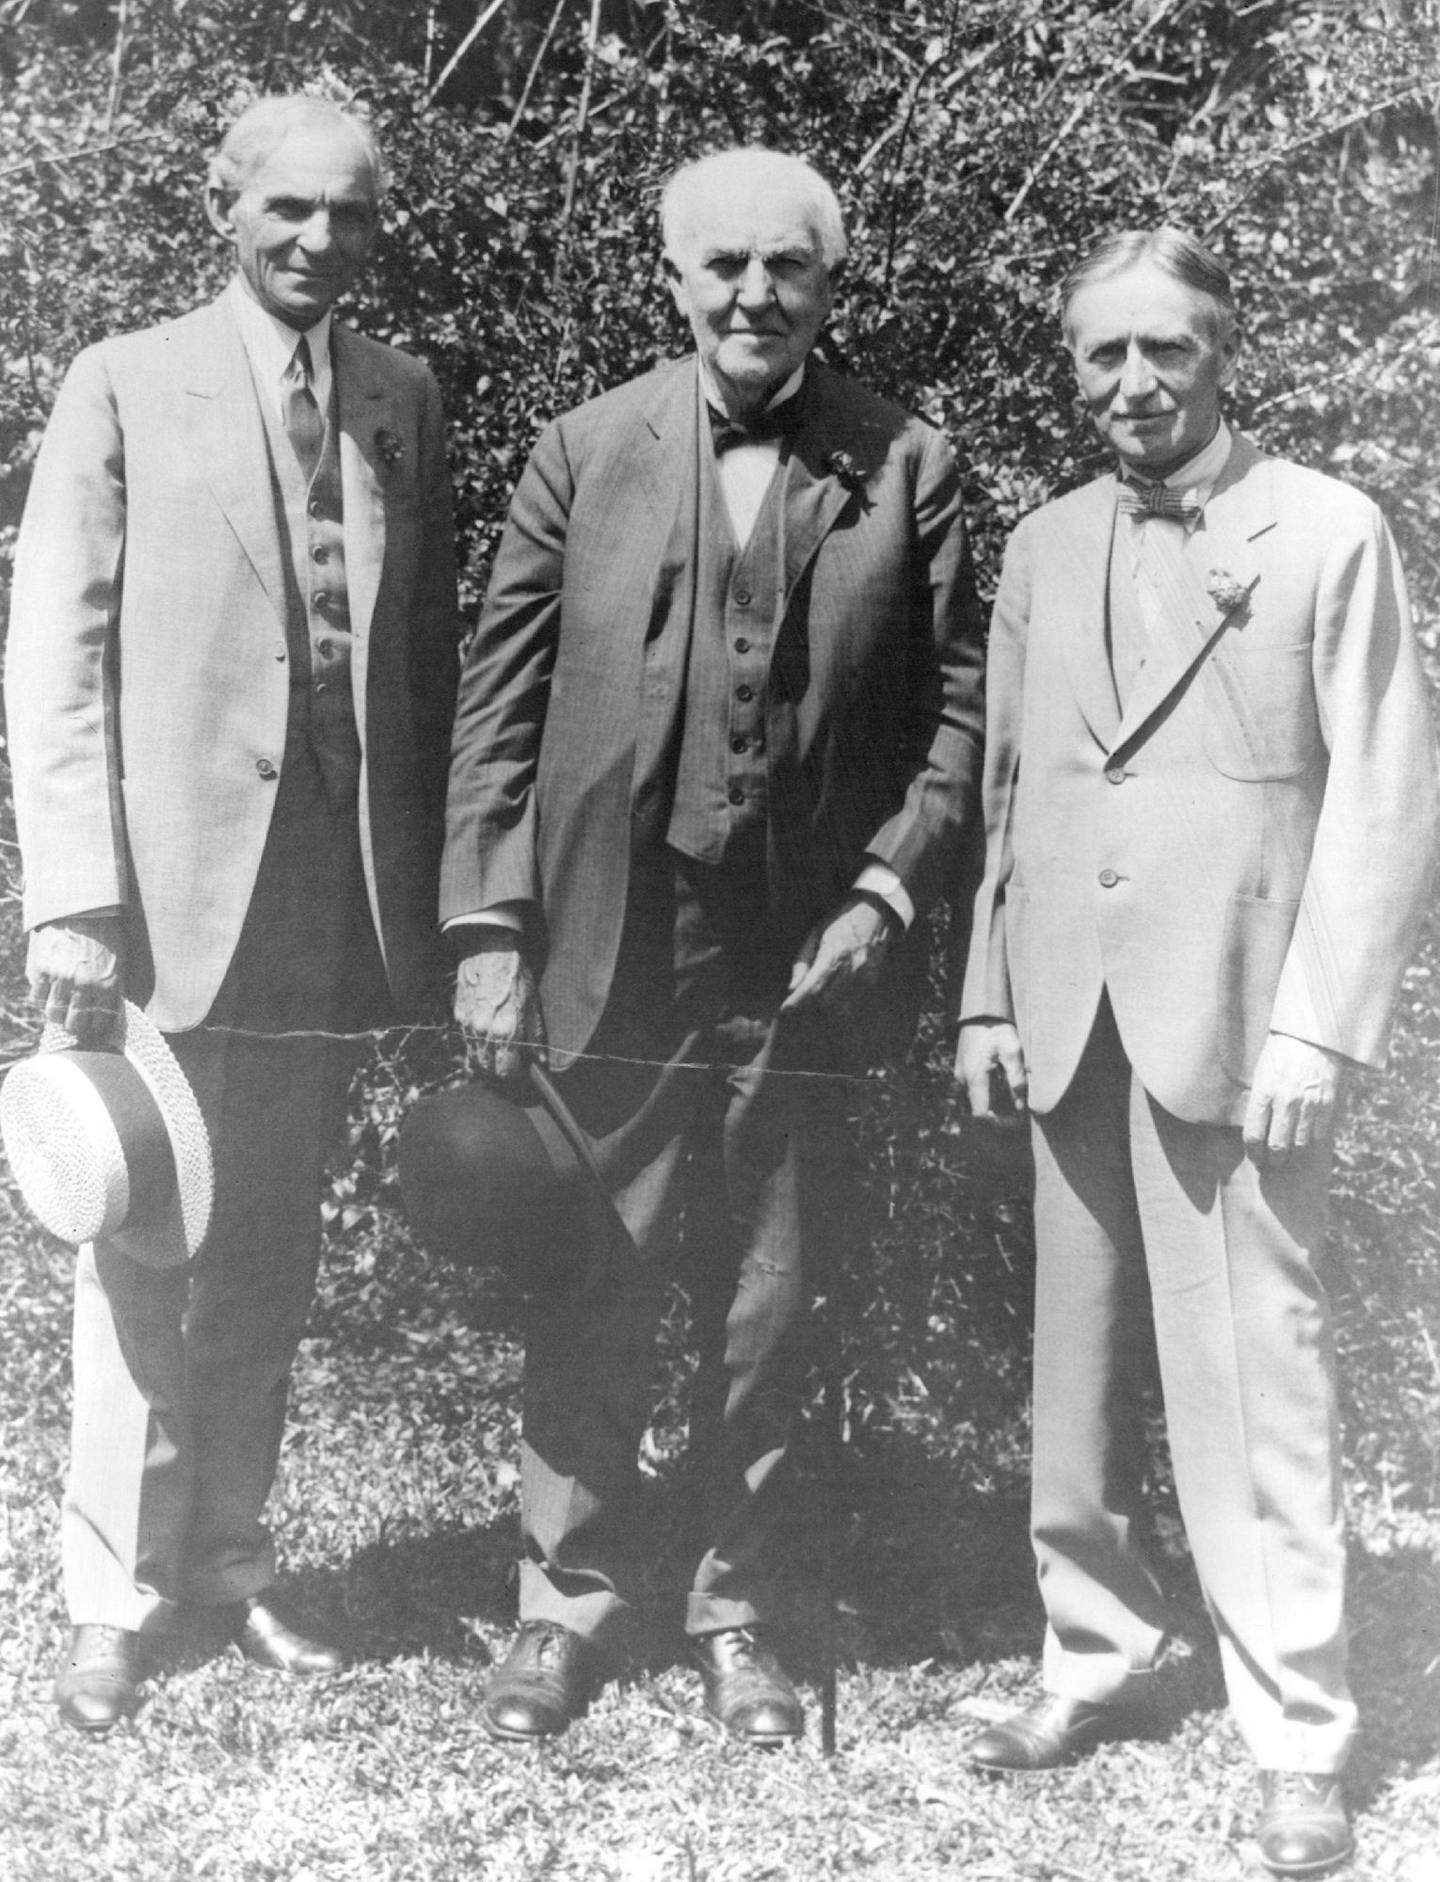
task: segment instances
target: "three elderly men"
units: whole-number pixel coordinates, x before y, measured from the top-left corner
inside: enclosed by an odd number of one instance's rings
[[[214,1155],[210,1235],[191,1265],[156,1267],[105,1240],[82,1249],[76,1279],[72,1463],[62,1516],[63,1575],[74,1633],[56,1684],[61,1714],[78,1729],[103,1732],[133,1706],[149,1637],[169,1627],[180,1604],[217,1610],[249,1659],[298,1674],[334,1670],[342,1659],[274,1599],[274,1551],[261,1519],[279,1451],[289,1371],[313,1291],[324,1156],[342,1121],[352,1053],[337,1035],[386,1021],[444,983],[434,911],[459,637],[449,489],[437,388],[426,368],[333,322],[375,234],[382,164],[368,130],[323,101],[297,97],[265,100],[236,121],[212,164],[205,201],[211,225],[235,251],[236,277],[213,306],[82,352],[65,380],[41,450],[18,545],[6,692],[33,988],[47,1018],[86,1044],[110,1036],[124,995],[149,1011],[197,1096]]]
[[[988,853],[965,980],[958,1065],[978,1115],[1029,1108],[1037,1171],[1032,1535],[1046,1617],[1043,1701],[981,1734],[968,1755],[985,1769],[1049,1768],[1120,1730],[1166,1635],[1167,1603],[1142,1550],[1142,1431],[1135,1376],[1153,1326],[1176,1486],[1239,1729],[1263,1772],[1259,1851],[1273,1872],[1308,1876],[1345,1857],[1352,1841],[1338,1781],[1356,1721],[1347,1681],[1341,1494],[1329,1301],[1321,1278],[1331,1123],[1345,1069],[1382,1063],[1387,1021],[1428,895],[1438,815],[1428,712],[1394,543],[1373,504],[1348,487],[1260,451],[1221,416],[1240,341],[1227,274],[1193,239],[1167,229],[1112,235],[1069,274],[1062,314],[1081,393],[1117,470],[1022,521],[1007,552],[989,643],[985,801]]]
[[[646,1588],[634,1493],[659,1317],[678,1254],[699,1346],[691,1441],[699,1496],[685,1626],[710,1711],[750,1743],[797,1737],[801,1705],[773,1649],[767,1555],[800,1388],[800,1326],[846,1161],[827,1074],[887,958],[891,997],[923,961],[924,909],[953,882],[979,788],[981,641],[954,463],[940,436],[812,358],[845,244],[834,194],[805,163],[765,150],[730,151],[680,170],[662,201],[666,272],[697,349],[549,425],[522,475],[460,686],[442,870],[438,853],[457,635],[447,487],[435,386],[425,369],[332,323],[373,237],[381,166],[368,132],[328,104],[269,99],[237,122],[213,165],[206,205],[239,270],[215,306],[80,355],[50,422],[20,540],[7,681],[33,983],[48,1017],[82,1040],[105,1036],[124,993],[149,1007],[199,1096],[216,1157],[215,1226],[191,1271],[156,1270],[103,1243],[83,1251],[77,1275],[74,1446],[62,1541],[74,1635],[56,1694],[73,1725],[102,1731],[133,1705],[145,1641],[183,1603],[221,1607],[247,1655],[298,1672],[341,1663],[276,1604],[262,1509],[276,1462],[288,1371],[313,1285],[321,1162],[345,1094],[344,1032],[383,1021],[434,983],[436,909],[460,956],[454,1011],[497,1078],[548,1049],[630,1232],[596,1250],[582,1291],[533,1308],[525,1365],[519,1634],[483,1701],[489,1730],[517,1743],[557,1734],[583,1708]],[[1393,542],[1373,505],[1231,433],[1220,410],[1240,344],[1228,278],[1197,243],[1168,229],[1107,238],[1064,283],[1064,329],[1084,398],[1117,471],[1028,517],[1010,543],[991,633],[984,794],[987,854],[964,986],[958,1066],[978,1115],[1029,1110],[1038,1170],[1033,1536],[1047,1618],[1044,1701],[984,1732],[969,1754],[984,1769],[1046,1769],[1118,1731],[1164,1640],[1167,1608],[1143,1553],[1135,1362],[1152,1322],[1178,1491],[1239,1726],[1262,1769],[1261,1855],[1277,1874],[1314,1874],[1351,1846],[1337,1779],[1350,1741],[1333,1358],[1321,1259],[1332,1117],[1346,1066],[1375,1064],[1426,894],[1438,809],[1428,718]]]
[[[571,1299],[533,1311],[525,1363],[519,1634],[484,1699],[491,1733],[523,1742],[563,1730],[626,1634],[645,1579],[635,1505],[660,1313],[678,1242],[699,1351],[690,1430],[697,1512],[684,1624],[710,1712],[746,1741],[775,1744],[801,1732],[801,1708],[767,1631],[775,1610],[766,1557],[802,1385],[800,1320],[825,1251],[821,1209],[839,1204],[847,1164],[831,1091],[847,1011],[888,953],[915,958],[925,908],[956,876],[960,842],[979,803],[981,637],[953,459],[939,434],[812,359],[845,245],[834,193],[805,163],[772,152],[740,149],[701,160],[673,177],[662,204],[666,272],[697,350],[562,417],[542,434],[516,491],[458,705],[441,913],[461,940],[456,1012],[503,1074],[543,1031],[573,1110],[592,1138],[634,1245]]]

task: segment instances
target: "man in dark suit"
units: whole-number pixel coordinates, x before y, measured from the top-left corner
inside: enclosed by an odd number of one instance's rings
[[[521,1632],[486,1694],[485,1720],[498,1737],[527,1741],[565,1728],[622,1635],[642,1570],[632,1511],[666,1272],[662,1256],[679,1234],[700,1352],[690,1428],[698,1511],[685,1626],[713,1715],[750,1742],[779,1742],[803,1729],[799,1703],[766,1635],[774,1604],[765,1564],[799,1395],[801,1313],[824,1251],[821,1205],[844,1194],[844,1146],[831,1088],[849,994],[878,975],[884,956],[920,950],[919,918],[956,864],[978,789],[982,652],[954,461],[937,432],[810,359],[845,245],[834,193],[806,164],[770,151],[738,149],[690,165],[671,180],[662,207],[667,274],[699,350],[568,414],[545,430],[516,491],[458,708],[441,908],[462,943],[456,1010],[500,1075],[513,1069],[541,1021],[570,1102],[591,1134],[634,1243],[577,1296],[534,1312],[525,1365]]]
[[[123,994],[148,1009],[196,1091],[214,1152],[215,1192],[210,1234],[190,1268],[150,1267],[106,1240],[82,1249],[76,1278],[74,1441],[61,1529],[66,1594],[75,1631],[56,1688],[62,1714],[79,1729],[104,1731],[133,1706],[148,1637],[169,1627],[179,1604],[218,1609],[248,1658],[297,1673],[333,1671],[342,1656],[276,1601],[274,1549],[261,1519],[280,1447],[288,1374],[313,1291],[324,1158],[342,1122],[353,1051],[330,1035],[387,1021],[444,985],[436,915],[446,758],[459,658],[450,505],[438,390],[424,366],[331,320],[365,258],[376,226],[381,160],[367,128],[320,99],[294,97],[264,100],[236,121],[212,164],[206,209],[238,268],[221,299],[180,319],[86,349],[69,372],[46,432],[20,534],[5,678],[33,989],[47,1017],[85,1043],[105,1038]]]
[[[987,863],[973,925],[958,1063],[977,1115],[992,1116],[998,1095],[1034,1115],[1037,1257],[1032,1533],[1047,1617],[1043,1700],[980,1735],[969,1756],[986,1769],[1049,1768],[1123,1729],[1126,1705],[1143,1691],[1167,1627],[1167,1603],[1143,1550],[1142,1451],[1135,1364],[1154,1328],[1176,1488],[1238,1726],[1263,1773],[1260,1855],[1276,1874],[1310,1875],[1345,1857],[1352,1843],[1339,1783],[1356,1718],[1345,1675],[1344,1553],[1330,1306],[1321,1272],[1332,1116],[1346,1068],[1383,1064],[1388,1017],[1427,902],[1436,837],[1436,779],[1428,710],[1394,543],[1376,507],[1350,487],[1263,452],[1224,423],[1221,406],[1240,348],[1230,282],[1217,260],[1182,232],[1164,229],[1113,235],[1073,270],[1062,291],[1064,327],[1082,393],[1117,469],[1023,520],[1008,549],[990,637],[985,784]]]

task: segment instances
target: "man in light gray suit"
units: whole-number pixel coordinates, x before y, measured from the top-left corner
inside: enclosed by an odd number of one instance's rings
[[[1387,1022],[1429,893],[1438,814],[1431,728],[1397,554],[1376,506],[1348,486],[1262,452],[1221,416],[1240,347],[1236,312],[1224,268],[1187,235],[1164,229],[1113,235],[1073,270],[1062,289],[1064,328],[1081,391],[1117,471],[1039,509],[1011,537],[992,623],[987,694],[986,859],[965,980],[958,1067],[978,1116],[1002,1103],[1034,1114],[1037,1258],[1032,1534],[1047,1618],[1043,1700],[980,1735],[969,1756],[990,1770],[1053,1767],[1124,1728],[1126,1705],[1143,1691],[1167,1627],[1166,1601],[1142,1549],[1142,1451],[1135,1367],[1153,1321],[1177,1491],[1239,1728],[1262,1771],[1261,1857],[1276,1874],[1306,1876],[1344,1858],[1352,1843],[1339,1783],[1356,1717],[1346,1678],[1343,1533],[1330,1307],[1321,1272],[1332,1119],[1347,1068],[1383,1064]]]
[[[463,938],[456,1012],[503,1073],[542,1020],[568,1098],[593,1138],[635,1245],[574,1298],[533,1312],[525,1368],[520,1635],[485,1699],[490,1731],[521,1742],[562,1730],[582,1705],[644,1585],[634,1497],[670,1249],[679,1230],[700,1356],[691,1425],[698,1517],[687,1578],[685,1627],[712,1714],[747,1742],[776,1743],[801,1731],[801,1709],[768,1635],[775,1602],[766,1560],[801,1383],[799,1341],[805,1299],[824,1253],[823,1204],[843,1210],[845,1143],[832,1092],[846,996],[886,968],[891,1000],[924,977],[924,910],[956,867],[978,788],[981,648],[955,466],[937,432],[811,359],[845,245],[834,193],[805,163],[748,149],[707,158],[672,178],[662,208],[667,274],[699,349],[564,416],[543,433],[520,482],[461,684],[442,907]]]
[[[362,265],[375,232],[382,164],[368,129],[323,100],[265,99],[236,122],[212,164],[205,201],[212,226],[235,251],[237,276],[213,306],[82,352],[64,382],[40,453],[18,544],[6,685],[32,986],[45,1015],[84,1043],[105,1038],[123,995],[148,1009],[195,1089],[214,1149],[215,1195],[210,1235],[189,1269],[147,1267],[107,1241],[82,1249],[76,1276],[74,1446],[61,1526],[65,1587],[75,1631],[56,1685],[61,1713],[78,1729],[103,1732],[134,1705],[148,1637],[169,1627],[180,1604],[217,1609],[249,1659],[300,1674],[334,1670],[342,1659],[273,1596],[274,1552],[261,1517],[279,1452],[289,1371],[313,1291],[324,1158],[342,1120],[353,1050],[333,1036],[390,1020],[444,985],[436,915],[446,756],[459,661],[450,504],[437,388],[424,366],[340,327],[331,313]]]

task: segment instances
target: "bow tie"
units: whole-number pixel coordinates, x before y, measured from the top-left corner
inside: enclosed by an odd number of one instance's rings
[[[716,454],[721,456],[728,450],[743,445],[793,437],[800,427],[803,399],[798,393],[777,406],[768,408],[744,421],[733,419],[705,401],[711,424],[712,440]]]
[[[1197,522],[1203,514],[1203,504],[1193,494],[1158,483],[1138,483],[1126,480],[1120,485],[1119,506],[1123,512],[1143,517],[1157,516],[1175,519],[1187,524]]]

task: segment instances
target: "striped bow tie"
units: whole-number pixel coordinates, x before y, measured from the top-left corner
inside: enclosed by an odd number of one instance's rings
[[[1127,514],[1173,518],[1187,524],[1197,522],[1203,514],[1203,505],[1193,494],[1158,483],[1138,483],[1127,480],[1120,485],[1119,508]]]

